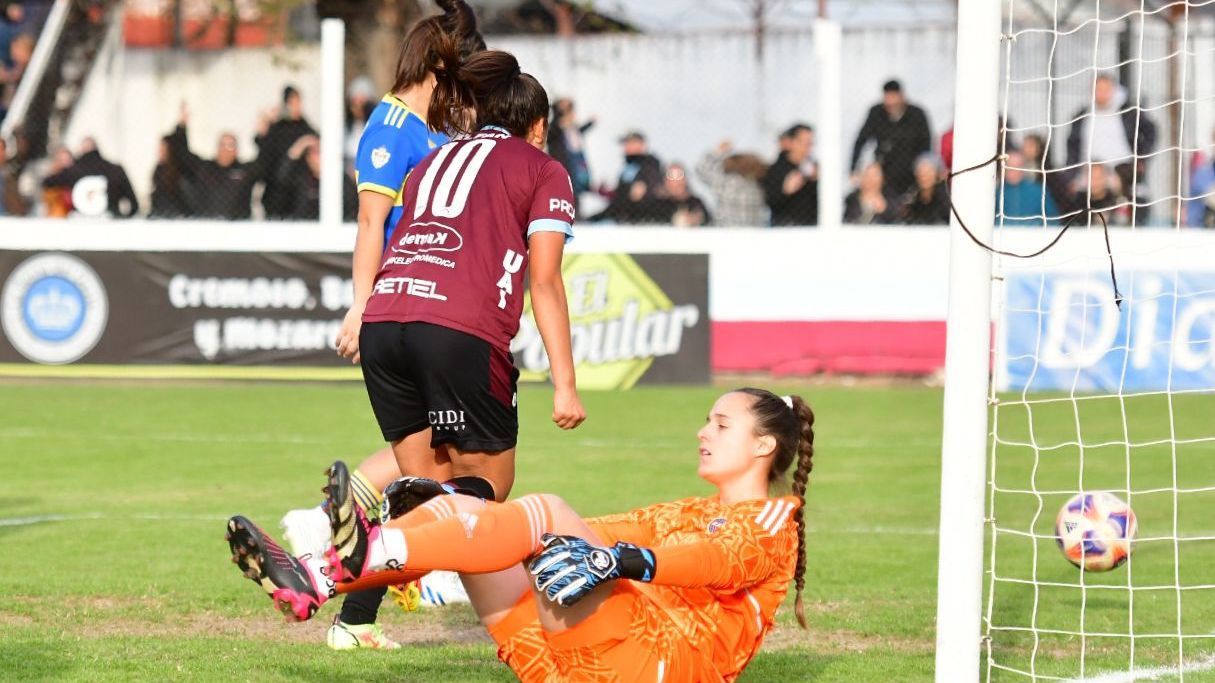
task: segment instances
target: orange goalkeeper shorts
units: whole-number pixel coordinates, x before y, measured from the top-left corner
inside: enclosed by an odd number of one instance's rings
[[[693,649],[659,606],[627,581],[619,581],[611,595],[592,616],[571,628],[557,633],[545,633],[540,627],[535,598],[527,593],[503,620],[489,630],[499,646],[498,655],[524,683],[625,683],[659,681],[666,683],[710,683],[723,680],[706,655]]]

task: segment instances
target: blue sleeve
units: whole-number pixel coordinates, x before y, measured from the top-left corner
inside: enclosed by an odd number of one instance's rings
[[[394,126],[374,125],[367,128],[360,140],[355,163],[359,191],[373,191],[395,199],[399,195],[406,176],[416,163],[412,149],[408,146],[400,143],[408,136]]]
[[[538,232],[559,232],[565,234],[565,243],[567,244],[573,240],[574,235],[572,225],[569,223],[561,220],[548,218],[534,220],[530,223],[527,232],[527,238]]]

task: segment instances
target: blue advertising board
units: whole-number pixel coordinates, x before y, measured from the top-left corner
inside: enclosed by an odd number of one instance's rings
[[[1119,272],[1119,284],[1125,298],[1119,310],[1108,273],[1039,272],[1010,275],[1006,281],[1007,293],[1003,318],[999,329],[1004,346],[998,357],[1002,359],[1001,389],[1015,391],[1065,391],[1113,393],[1135,391],[1215,389],[1215,270],[1174,272],[1143,270]]]

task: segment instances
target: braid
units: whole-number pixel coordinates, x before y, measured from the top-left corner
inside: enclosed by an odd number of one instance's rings
[[[794,579],[796,593],[795,602],[795,614],[802,629],[807,628],[803,602],[803,593],[805,582],[806,558],[804,509],[808,478],[813,466],[814,413],[800,396],[792,396],[794,412],[800,424],[797,467],[793,475],[792,487],[793,493],[801,499],[802,505],[797,509],[795,516],[798,532],[797,560]]]
[[[777,446],[768,475],[770,485],[780,480],[796,458],[796,466],[792,478],[792,493],[802,501],[794,516],[798,532],[798,542],[794,580],[796,592],[795,613],[802,628],[807,628],[803,604],[806,564],[805,523],[804,515],[805,495],[812,466],[815,416],[809,405],[798,395],[781,397],[763,389],[744,387],[735,391],[755,398],[750,409],[756,421],[756,434],[775,437]]]

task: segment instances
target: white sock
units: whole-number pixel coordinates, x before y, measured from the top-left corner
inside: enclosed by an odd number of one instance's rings
[[[304,556],[298,559],[305,568],[315,587],[323,600],[333,597],[336,593],[336,585],[328,575],[328,565],[324,559],[313,556]]]
[[[407,557],[407,549],[405,539],[402,531],[394,528],[380,527],[378,536],[370,541],[368,549],[368,569],[372,571],[378,571],[386,569],[400,569],[404,567]]]

